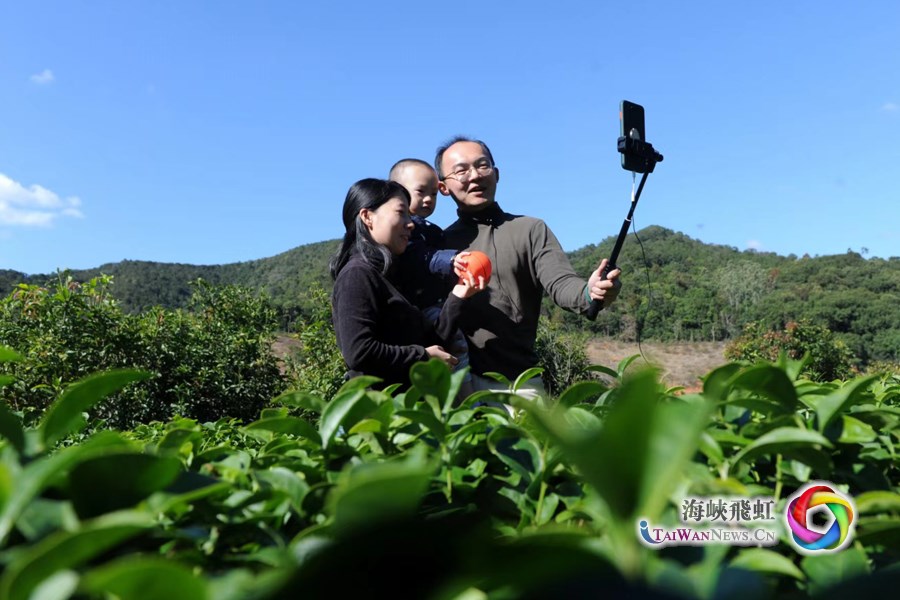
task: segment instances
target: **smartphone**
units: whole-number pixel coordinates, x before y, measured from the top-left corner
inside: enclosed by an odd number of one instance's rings
[[[620,137],[628,137],[645,142],[647,140],[645,131],[644,108],[640,105],[623,99],[620,104],[619,116],[620,118]],[[643,172],[645,169],[645,159],[626,153],[622,153],[621,161],[623,169],[635,172]]]

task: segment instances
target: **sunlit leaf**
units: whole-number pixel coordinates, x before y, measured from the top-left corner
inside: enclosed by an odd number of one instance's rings
[[[0,363],[13,362],[19,362],[24,360],[21,354],[20,354],[8,347],[0,345]]]
[[[736,454],[731,464],[736,465],[742,461],[747,461],[761,455],[768,455],[783,454],[787,456],[793,456],[793,452],[799,449],[811,449],[818,452],[822,447],[831,449],[832,443],[818,432],[792,427],[782,427],[762,435]]]
[[[113,513],[85,523],[75,532],[61,531],[46,538],[17,557],[4,573],[0,583],[0,597],[10,600],[28,600],[33,590],[43,581],[55,573],[67,569],[73,569],[114,547],[123,541],[154,526],[151,515],[133,512]]]
[[[617,367],[617,371],[618,379],[623,379],[625,372],[632,363],[641,357],[640,353],[626,357],[618,363]]]
[[[818,421],[818,428],[820,432],[824,431],[831,421],[854,404],[860,402],[864,397],[864,393],[878,376],[861,377],[850,381],[827,395],[813,401]]]
[[[428,361],[415,363],[410,369],[410,382],[421,391],[423,395],[430,395],[436,399],[439,407],[451,404],[454,397],[450,397],[451,377],[450,369],[444,362],[437,358],[433,358]]]
[[[614,379],[619,379],[619,375],[617,371],[611,368],[601,365],[591,365],[587,367],[588,371],[592,372],[596,372],[604,374]]]
[[[414,455],[404,460],[398,460],[381,463],[364,463],[344,473],[329,497],[330,512],[334,515],[336,526],[341,529],[347,529],[374,522],[412,515],[419,505],[433,473],[433,468],[420,456]]]
[[[682,476],[681,469],[697,449],[701,432],[708,420],[709,407],[702,404],[662,402],[655,371],[649,370],[635,374],[618,388],[618,396],[601,429],[572,427],[562,416],[544,412],[521,403],[550,435],[570,461],[579,469],[586,481],[598,491],[609,506],[617,520],[625,523],[639,513],[652,520],[660,514],[675,483]]]
[[[48,448],[73,431],[82,420],[82,414],[107,396],[120,390],[130,383],[148,379],[153,375],[145,371],[125,369],[102,372],[88,377],[69,386],[47,411],[42,421],[41,427],[44,443]]]
[[[322,443],[319,432],[307,421],[298,417],[287,416],[283,417],[275,417],[257,420],[244,428],[249,431],[257,431],[259,430],[291,435],[311,440],[318,445]]]
[[[729,383],[732,388],[744,389],[767,399],[781,410],[778,412],[790,413],[796,410],[798,403],[797,395],[793,383],[782,369],[770,364],[759,364],[747,368],[733,376]]]
[[[574,406],[591,398],[598,396],[608,389],[602,383],[595,381],[582,381],[574,384],[567,388],[559,397],[558,402],[565,406]]]
[[[704,380],[703,387],[703,394],[712,400],[719,402],[724,401],[730,388],[730,382],[736,373],[742,368],[740,364],[736,363],[730,363],[719,367],[707,374]]]
[[[805,579],[804,573],[788,558],[774,551],[762,548],[749,548],[741,551],[735,559],[731,561],[730,566],[752,570],[758,572],[779,575],[785,575],[801,581]]]
[[[278,396],[272,400],[272,404],[280,404],[286,406],[301,408],[320,414],[327,403],[322,398],[314,394],[300,390],[290,390]]]
[[[874,429],[866,423],[848,415],[841,415],[841,433],[838,442],[843,443],[863,443],[872,441],[876,439],[877,435]]]
[[[68,471],[71,467],[80,462],[109,451],[114,448],[128,448],[128,443],[119,436],[111,432],[105,432],[94,436],[82,444],[65,448],[49,456],[32,461],[17,475],[15,485],[0,513],[0,546],[2,546],[19,516],[27,505],[53,480]]]
[[[859,514],[866,514],[894,512],[900,513],[900,494],[890,491],[881,490],[875,491],[865,492],[855,497],[854,501]]]
[[[206,582],[194,574],[191,569],[174,561],[153,557],[127,557],[90,570],[83,576],[80,587],[83,592],[100,596],[107,594],[126,600],[207,600],[209,597]]]
[[[335,395],[335,397],[344,395],[346,393],[367,389],[373,384],[383,381],[380,378],[372,376],[357,376],[345,382]]]
[[[376,406],[374,402],[362,388],[355,388],[336,395],[326,406],[321,416],[319,430],[322,441],[322,447],[326,450],[341,426],[349,428],[359,420],[367,416]]]
[[[801,567],[808,577],[811,595],[816,595],[841,582],[860,576],[868,574],[870,570],[865,552],[855,547],[849,547],[836,553],[804,557],[801,563]]]
[[[514,392],[518,390],[533,378],[540,376],[544,369],[540,367],[532,367],[521,373],[516,379],[512,386]]]

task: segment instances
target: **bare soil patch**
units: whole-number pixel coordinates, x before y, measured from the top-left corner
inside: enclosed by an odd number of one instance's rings
[[[587,347],[588,356],[592,363],[614,368],[623,358],[640,353],[642,348],[644,358],[640,358],[632,364],[651,364],[661,369],[662,380],[669,386],[681,386],[693,390],[697,389],[701,386],[700,377],[726,362],[724,356],[725,342],[692,342],[674,343],[642,342],[640,349],[637,343],[597,339],[588,342]]]
[[[670,386],[683,386],[693,391],[700,387],[700,377],[726,362],[724,355],[725,342],[689,342],[677,343],[643,342],[641,346],[644,358],[638,358],[634,365],[650,363],[660,368],[663,381]],[[600,339],[589,340],[586,349],[591,363],[615,368],[620,361],[632,355],[641,353],[637,343]],[[283,333],[278,335],[273,343],[273,352],[282,361],[300,348],[300,342],[294,335]]]

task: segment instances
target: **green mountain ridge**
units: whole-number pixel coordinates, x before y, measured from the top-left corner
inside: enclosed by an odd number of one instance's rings
[[[793,320],[807,319],[827,327],[839,335],[862,360],[896,360],[900,354],[900,258],[865,258],[855,252],[824,256],[786,256],[707,243],[659,226],[647,226],[635,235],[630,233],[617,263],[623,269],[621,297],[611,310],[601,312],[594,324],[555,308],[546,300],[547,314],[556,321],[591,332],[625,339],[690,340],[719,340],[734,337],[748,321],[758,321],[776,329]],[[331,287],[327,265],[340,240],[329,240],[296,247],[269,258],[219,265],[197,265],[127,260],[90,269],[69,271],[78,282],[103,274],[114,276],[113,291],[126,311],[138,312],[157,304],[171,309],[185,306],[191,294],[189,282],[200,277],[213,284],[235,284],[265,291],[284,312],[286,326],[307,307],[307,293],[313,286]],[[612,249],[615,239],[611,236],[599,244],[586,246],[568,253],[576,272],[586,276]],[[0,271],[0,291],[6,296],[19,282],[42,285],[57,280],[59,274],[30,275],[8,270]]]

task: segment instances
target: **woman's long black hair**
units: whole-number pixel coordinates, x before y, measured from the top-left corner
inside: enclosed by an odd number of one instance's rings
[[[367,178],[356,182],[349,189],[343,207],[342,216],[345,232],[340,250],[330,259],[329,268],[332,279],[336,279],[342,269],[353,254],[359,254],[368,262],[380,270],[382,274],[386,274],[391,264],[391,253],[385,246],[374,241],[359,215],[361,209],[375,210],[390,199],[400,197],[410,203],[410,196],[407,190],[397,182],[372,178]]]

